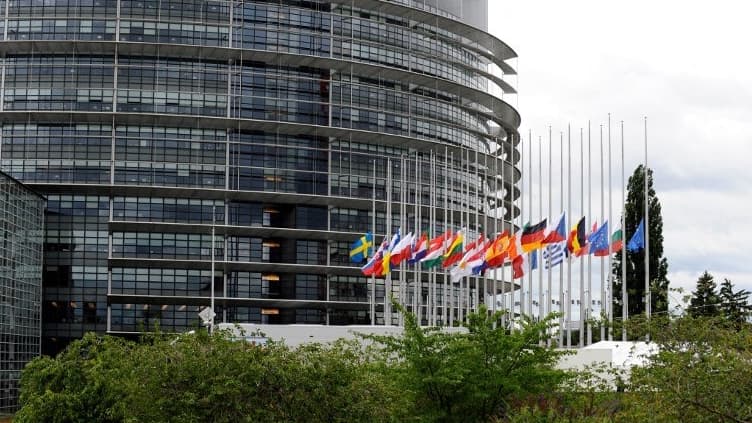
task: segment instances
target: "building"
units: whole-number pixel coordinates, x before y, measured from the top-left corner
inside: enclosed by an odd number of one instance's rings
[[[434,233],[446,227],[492,232],[512,216],[519,172],[514,167],[520,117],[503,98],[515,93],[508,80],[515,72],[507,61],[517,56],[506,44],[487,33],[487,0],[390,1],[382,0],[315,1],[130,0],[48,1],[21,0],[4,4],[1,81],[2,168],[48,198],[44,277],[43,350],[51,355],[87,331],[128,335],[158,327],[171,332],[199,326],[198,312],[214,301],[218,322],[347,324],[394,323],[398,318],[384,301],[385,292],[393,292],[421,313],[424,322],[442,323],[460,315],[469,303],[474,307],[483,297],[481,289],[449,290],[431,274],[406,270],[413,286],[390,280],[371,284],[348,259],[349,243],[374,226],[379,241],[399,225],[404,233],[420,226]],[[496,219],[496,210],[503,210],[505,219]]]
[[[0,414],[12,412],[17,408],[18,392],[21,369],[32,359],[40,355],[41,329],[43,227],[44,219],[44,198],[0,171]]]

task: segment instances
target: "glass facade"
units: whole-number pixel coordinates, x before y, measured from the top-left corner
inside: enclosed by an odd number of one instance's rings
[[[0,365],[0,413],[14,412],[17,407],[20,373],[24,366],[32,359],[40,354],[41,327],[42,279],[42,261],[45,199],[0,171]]]
[[[447,12],[419,2],[283,0],[268,1],[176,0],[5,0],[0,10],[2,61],[0,84],[0,164],[5,171],[43,193],[49,199],[44,253],[43,352],[53,354],[87,331],[133,334],[156,326],[181,332],[199,326],[198,312],[215,296],[219,320],[237,322],[349,324],[371,323],[370,303],[402,290],[401,285],[379,282],[373,291],[348,258],[349,243],[365,230],[375,231],[378,239],[397,228],[435,231],[460,227],[489,232],[514,215],[518,113],[497,93],[515,94],[507,79],[515,72],[506,61],[516,56],[504,43]],[[376,324],[392,323],[397,318],[380,304],[372,314]],[[411,301],[426,315],[427,292],[413,286]],[[446,306],[439,320],[447,322]]]

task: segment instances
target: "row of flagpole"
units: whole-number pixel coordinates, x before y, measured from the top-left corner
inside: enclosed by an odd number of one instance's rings
[[[477,233],[488,230],[489,209],[497,211],[500,192],[502,205],[507,206],[505,165],[501,166],[501,189],[498,185],[498,175],[493,175],[494,187],[488,186],[487,159],[481,176],[477,150],[473,162],[470,149],[462,149],[457,161],[445,148],[442,164],[438,161],[439,156],[432,151],[426,160],[415,153],[415,189],[414,226],[418,233],[423,222],[423,208],[428,210],[429,232],[437,234],[437,210],[443,209],[443,231],[452,226],[474,228]],[[470,278],[463,278],[456,290],[445,272],[440,286],[435,268],[428,270],[426,305],[422,305],[423,275],[419,265],[415,267],[412,283],[407,282],[408,275],[404,265],[399,272],[398,300],[431,325],[446,324],[454,320],[455,304],[458,320],[463,320],[467,311],[476,309],[479,299],[487,300],[489,286],[486,276],[475,278],[475,293]],[[523,175],[520,185],[519,214],[512,212],[508,223],[493,216],[493,232],[500,233],[518,217],[519,227],[523,227],[525,211],[528,222],[532,222],[533,208],[532,130],[519,148],[520,156],[519,164]],[[588,254],[587,274],[582,259],[580,263],[579,293],[579,344],[592,341],[592,328],[586,320],[593,305],[592,260]],[[559,343],[563,345],[566,331],[566,345],[571,347],[574,294],[572,286],[572,256],[567,261],[566,290],[562,266],[559,273],[559,311],[563,311]],[[600,261],[600,296],[601,312],[609,324],[601,326],[601,339],[613,338],[613,333],[605,333],[605,327],[612,327],[614,320],[612,254],[608,254],[607,266],[603,257]],[[604,209],[604,150],[603,125],[600,125],[600,159],[601,221],[612,222],[612,183],[611,118],[609,113],[607,126],[608,168],[608,218]],[[507,293],[503,266],[492,278],[492,310],[507,309],[514,315],[515,309],[514,291]],[[399,158],[400,165],[399,220],[401,229],[407,227],[409,194],[406,190],[412,160],[403,156]],[[538,317],[554,310],[552,267],[549,265],[546,290],[543,283],[543,268],[538,266]],[[392,161],[396,159],[387,159],[386,182],[386,233],[392,234],[393,170]],[[533,271],[526,287],[523,278],[519,294],[520,314],[533,315]],[[567,128],[567,216],[574,216],[572,205],[572,151],[571,128]],[[548,127],[548,217],[553,211],[553,147],[552,130]],[[538,166],[538,215],[543,218],[543,143],[539,137]],[[585,216],[584,134],[580,129],[580,210]],[[588,155],[588,216],[592,216],[592,156],[590,123],[588,123],[587,145]],[[390,274],[384,282],[384,324],[391,324],[393,319],[388,297],[392,290],[392,279]],[[564,211],[564,135],[560,132],[560,207]],[[625,203],[624,126],[621,121],[621,205]],[[370,317],[372,325],[376,323],[376,279],[373,275],[370,282]],[[650,316],[648,241],[645,229],[646,307],[648,320]],[[376,160],[373,164],[372,233],[376,234]],[[628,310],[626,283],[622,283],[622,319],[626,319]],[[499,169],[504,147],[499,142],[494,153],[495,169]],[[423,203],[424,167],[428,167],[428,204]],[[647,173],[645,179],[645,221],[648,222]],[[647,169],[647,122],[645,118],[645,169]],[[489,206],[485,189],[493,190],[493,205]],[[443,183],[438,184],[438,167],[443,169]],[[621,229],[625,231],[625,215],[621,209]],[[449,186],[448,181],[458,180],[461,187]],[[438,189],[443,190],[443,204],[439,204]],[[626,266],[622,266],[621,280],[625,281]],[[627,251],[621,249],[623,264]],[[481,212],[485,213],[483,222],[479,221]],[[526,157],[529,171],[524,171]],[[498,273],[502,274],[500,290]],[[471,217],[473,204],[476,216]],[[525,142],[529,149],[525,155]],[[525,199],[525,186],[529,194]],[[566,312],[561,308],[567,303]]]

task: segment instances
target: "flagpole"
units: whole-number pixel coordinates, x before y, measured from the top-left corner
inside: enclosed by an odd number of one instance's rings
[[[498,208],[499,186],[498,182],[499,166],[499,150],[501,145],[497,137],[494,139],[496,147],[493,153],[494,155],[493,161],[494,165],[493,177],[494,183],[493,191],[494,193],[492,206],[494,211],[493,217],[494,231],[494,240],[498,233]],[[492,313],[495,315],[498,310],[498,302],[497,298],[498,292],[498,278],[495,270],[491,279],[492,289]],[[494,327],[496,327],[496,321],[494,321]],[[484,270],[484,276],[486,273]]]
[[[447,222],[453,220],[453,215],[450,214],[449,209],[449,200],[450,191],[448,186],[449,176],[449,164],[448,160],[449,158],[448,147],[445,146],[443,171],[444,177],[443,190],[444,188],[444,207],[445,227],[447,226]],[[444,275],[444,285],[442,291],[442,313],[441,318],[443,326],[449,326],[451,322],[448,317],[449,313],[449,291],[452,285],[451,280],[445,272]]]
[[[578,341],[579,347],[584,347],[585,335],[584,311],[583,306],[585,281],[584,278],[584,258],[580,255],[579,262],[580,266],[579,301],[578,314],[579,312],[579,332]],[[584,132],[583,128],[580,128],[580,177],[581,181],[580,188],[580,210],[582,215],[585,215],[584,204],[584,136]],[[586,221],[586,232],[587,230],[587,218]]]
[[[389,237],[393,235],[392,218],[392,202],[393,180],[392,163],[391,158],[387,158],[387,179],[386,194],[387,200],[386,207],[387,211],[386,215],[387,223],[387,236]],[[384,326],[390,325],[391,321],[389,296],[390,296],[392,276],[391,268],[384,281],[384,295],[383,299],[384,303],[383,308],[383,322]]]
[[[407,177],[406,166],[407,162],[403,153],[400,158],[400,196],[401,200],[400,211],[400,225],[407,232],[407,211],[406,204],[407,200],[406,175]],[[405,298],[406,296],[405,289],[406,281],[406,263],[400,263],[400,276],[398,294],[399,292],[399,303],[406,308]],[[398,313],[398,325],[403,327],[403,313]]]
[[[456,172],[455,168],[454,151],[449,154],[449,164],[447,167],[447,177],[445,183],[449,188],[449,192],[448,197],[451,196],[452,200],[450,204],[450,209],[451,221],[454,221],[454,214],[456,207],[455,194],[453,186],[454,184]],[[449,325],[451,326],[455,319],[455,292],[454,283],[450,281],[448,296],[449,296]],[[459,311],[457,311],[457,315],[459,315]]]
[[[430,274],[428,298],[427,319],[429,326],[435,326],[435,316],[436,298],[435,294],[436,286],[436,268],[433,267]],[[433,217],[434,227],[436,227],[438,194],[436,191],[437,183],[436,170],[437,172],[436,163],[436,153],[432,149],[430,161],[431,173],[432,195],[431,208]]]
[[[374,252],[376,251],[376,207],[376,158],[373,161],[373,178],[372,201],[372,220]],[[376,287],[375,274],[372,274],[371,281],[371,294],[370,309],[371,325],[375,325],[375,313],[376,291]]]
[[[600,195],[601,205],[601,209],[600,213],[601,221],[605,221],[605,205],[604,166],[604,154],[603,131],[603,125],[600,123],[600,175],[601,191]],[[606,257],[600,257],[600,300],[601,302],[599,310],[602,318],[606,316],[603,309],[606,303],[605,298],[605,271]],[[606,326],[601,320],[600,329],[600,340],[602,341],[606,339]]]
[[[553,152],[552,143],[552,129],[549,124],[548,131],[548,147],[549,145],[548,158],[548,218],[551,219],[552,215],[552,150]],[[549,253],[548,257],[547,288],[547,292],[546,299],[547,305],[545,310],[547,315],[551,313],[553,303],[551,258]],[[547,346],[551,346],[551,341],[550,334],[547,333]],[[548,249],[547,245],[545,248]]]
[[[416,227],[419,232],[422,232],[422,217],[423,213],[422,204],[422,193],[423,189],[422,172],[423,162],[420,157],[420,155],[416,150],[416,203],[417,207],[416,220]],[[414,264],[415,268],[415,283],[413,289],[413,296],[412,300],[413,304],[413,312],[419,325],[421,321],[421,299],[420,297],[422,293],[422,270],[420,261],[416,260]]]
[[[210,288],[211,292],[210,303],[211,315],[209,328],[209,332],[212,333],[214,332],[215,317],[215,285],[214,281],[215,277],[215,235],[216,213],[216,206],[212,206],[212,211],[211,246],[211,267]]]
[[[532,161],[533,157],[532,150],[533,141],[532,140],[531,131],[529,131],[528,156],[528,169],[529,173],[528,182],[528,224],[532,225],[533,201],[532,203],[533,195],[533,168]],[[529,276],[528,275],[529,285],[526,297],[527,302],[526,309],[527,312],[532,319],[533,315],[533,274],[530,260],[528,264]],[[530,257],[528,253],[528,259]],[[524,281],[524,275],[522,280]]]
[[[486,194],[486,185],[488,185],[489,191],[491,187],[488,181],[488,154],[484,154],[484,163],[483,176],[480,180],[479,197],[481,202],[480,204],[483,208],[482,216],[483,216],[482,234],[486,234],[489,223],[489,219],[490,203]],[[483,282],[483,300],[488,310],[495,310],[495,297],[493,300],[493,305],[488,304],[490,294],[488,290],[492,290],[496,286],[489,286],[489,281],[484,273],[478,276]],[[490,147],[488,152],[490,154]]]
[[[588,216],[592,216],[592,160],[591,137],[591,123],[588,119]],[[589,253],[587,259],[587,290],[586,303],[587,317],[591,317],[592,311],[592,252]],[[586,321],[587,339],[587,345],[592,345],[592,333],[593,329],[592,324]]]
[[[501,152],[497,154],[496,160],[501,162],[501,183],[502,211],[501,232],[504,232],[506,224],[506,183],[505,179],[506,159],[506,152],[504,144],[499,144]],[[501,306],[502,310],[506,310],[506,296],[505,267],[502,259],[501,270]],[[512,191],[510,205],[511,209],[510,216],[510,223],[514,220],[514,204],[513,187]],[[509,135],[512,157],[512,161],[513,163],[514,146],[514,134]],[[507,312],[502,317],[502,324],[505,325],[508,317]],[[514,172],[512,169],[512,181],[513,179]],[[493,276],[498,276],[495,272]],[[512,187],[515,184],[510,184]]]
[[[648,180],[649,176],[648,165],[648,149],[647,126],[647,115],[644,118],[644,139],[645,161],[644,172],[645,218],[644,222],[645,260],[645,282],[646,304],[646,314],[648,330],[646,336],[646,341],[650,342],[650,325],[652,302],[652,298],[650,289],[649,260],[649,231],[650,227],[649,222],[649,187]]]
[[[567,344],[567,348],[571,348],[571,334],[572,306],[572,283],[571,279],[572,267],[572,255],[570,252],[567,263],[567,311],[566,316]],[[568,124],[568,140],[567,144],[568,154],[568,193],[567,197],[568,205],[568,215],[572,215],[571,193],[572,189],[571,161],[571,124]]]
[[[564,323],[565,322],[563,308],[565,304],[564,285],[564,265],[560,263],[559,270],[559,305],[558,310],[560,314],[559,319],[559,342],[558,347],[564,347],[564,332],[565,328]],[[564,212],[564,162],[563,158],[564,146],[564,141],[563,132],[560,130],[560,192],[559,190],[560,198],[560,209]],[[568,212],[565,216],[565,230],[569,227],[566,220],[570,216]]]
[[[622,175],[621,205],[622,207],[621,226],[622,236],[621,262],[622,274],[622,341],[627,341],[626,322],[628,318],[628,296],[626,278],[626,249],[624,245],[626,215],[624,206],[626,202],[625,191],[625,179],[624,156],[624,123],[622,119],[621,124],[621,155],[622,161],[621,165]]]
[[[475,194],[474,198],[475,206],[475,229],[476,239],[479,239],[480,229],[480,218],[481,198],[480,198],[483,185],[482,181],[480,178],[478,155],[478,150],[476,147],[475,154],[475,178],[474,182],[475,188]],[[480,296],[483,292],[483,302],[485,305],[485,293],[486,289],[484,284],[482,291],[480,286],[481,282],[481,278],[475,277],[474,311],[478,312],[480,303]],[[468,279],[473,278],[472,274]],[[469,235],[469,228],[468,233]]]
[[[608,330],[608,340],[613,341],[613,335],[613,270],[612,255],[608,254],[608,273],[607,298]],[[612,167],[611,118],[611,114],[608,112],[608,222],[612,221],[612,190]]]
[[[542,321],[544,310],[543,274],[542,251],[535,250],[538,275],[538,321]],[[539,194],[538,209],[539,213],[538,217],[539,221],[543,220],[542,213],[543,194],[542,161],[542,137],[539,136],[538,148],[539,168],[538,176],[539,190]]]

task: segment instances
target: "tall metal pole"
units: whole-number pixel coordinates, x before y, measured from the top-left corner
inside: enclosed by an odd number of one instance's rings
[[[568,272],[567,280],[567,310],[566,314],[567,346],[570,349],[572,345],[571,327],[572,313],[572,283],[571,279],[572,273],[572,257],[570,253],[567,262],[567,274]],[[571,163],[571,125],[568,124],[568,138],[567,142],[568,154],[568,193],[567,197],[568,205],[567,215],[572,216],[572,203],[571,198],[572,186]],[[576,219],[572,219],[573,223]]]
[[[600,186],[601,190],[600,194],[601,206],[600,215],[601,221],[605,221],[605,206],[604,163],[604,149],[603,126],[601,123],[600,128]],[[605,283],[606,283],[605,274],[605,270],[606,258],[601,256],[600,261],[600,314],[603,319],[605,315],[603,308],[606,304]],[[606,326],[601,319],[600,328],[600,340],[602,341],[606,339]]]
[[[648,165],[648,149],[647,126],[647,116],[644,119],[644,143],[645,155],[644,178],[644,184],[645,198],[644,202],[645,206],[644,234],[645,246],[645,285],[646,307],[647,329],[646,340],[650,342],[650,325],[652,302],[652,298],[650,289],[649,246],[649,231],[650,227],[649,214],[649,187],[648,180],[649,176]]]
[[[559,264],[559,305],[558,310],[560,314],[559,321],[559,340],[558,347],[564,347],[564,342],[565,319],[564,317],[563,308],[565,304],[564,285],[564,264]],[[560,132],[560,192],[559,190],[560,198],[560,209],[564,212],[564,161],[563,157],[564,149],[564,141],[563,132]],[[565,228],[569,228],[567,219],[571,219],[571,216],[568,211],[565,217]]]
[[[544,308],[543,275],[542,251],[535,250],[535,254],[537,254],[538,278],[538,319],[541,320],[543,319]],[[539,169],[538,175],[539,191],[538,211],[539,211],[538,219],[539,221],[543,219],[542,209],[543,197],[542,159],[542,138],[539,137],[538,147]]]
[[[588,216],[592,217],[592,160],[591,137],[591,122],[588,120],[588,203]],[[592,303],[592,254],[588,254],[587,261],[587,295],[585,299],[586,303],[587,317],[591,317]],[[591,323],[586,320],[587,340],[588,345],[592,344],[592,332],[593,328]]]
[[[533,193],[532,184],[533,186],[532,145],[533,143],[531,134],[531,130],[529,134],[528,153],[528,169],[529,173],[528,182],[528,224],[532,225],[532,215],[533,209],[532,205]],[[529,285],[526,297],[527,300],[526,311],[531,318],[533,314],[533,300],[532,302],[533,294],[533,275],[529,265],[528,267],[529,275],[528,277]],[[524,276],[522,280],[524,281]]]
[[[213,333],[214,329],[215,319],[215,253],[215,235],[216,213],[216,206],[212,206],[212,216],[211,239],[211,251],[210,253],[211,257],[210,292],[210,307],[211,311],[210,326],[210,333]]]
[[[415,156],[416,170],[416,225],[415,223],[416,231],[422,236],[422,162],[419,154],[416,150]],[[420,304],[419,300],[422,292],[422,281],[421,264],[417,260],[414,264],[415,278],[414,276],[415,282],[413,288],[413,296],[412,300],[413,308],[413,313],[415,314],[417,322],[421,322]]]
[[[387,201],[386,206],[386,217],[387,221],[386,226],[386,231],[391,243],[391,237],[394,231],[392,224],[393,222],[392,208],[393,182],[393,175],[392,162],[391,158],[387,158],[387,176],[386,197]],[[383,316],[383,325],[391,325],[391,307],[390,298],[391,290],[392,272],[390,271],[386,276],[384,281]]]
[[[585,286],[584,269],[584,259],[581,255],[579,259],[580,268],[579,299],[579,305],[578,309],[579,315],[579,332],[578,341],[579,347],[583,347],[585,339],[584,301],[584,290]],[[580,189],[580,211],[582,215],[585,215],[584,204],[584,174],[585,170],[584,163],[584,140],[583,127],[580,130],[580,173],[581,184]]]
[[[449,178],[448,147],[445,147],[443,172],[444,211],[445,228],[448,222],[451,222],[453,217],[449,211],[449,202],[448,200],[450,192],[448,185]],[[449,326],[451,323],[448,318],[449,311],[448,307],[449,297],[449,291],[452,285],[452,283],[446,272],[444,272],[444,283],[442,291],[442,310],[441,321],[444,326]]]
[[[553,152],[552,143],[552,131],[551,126],[549,126],[548,137],[549,150],[548,151],[548,218],[552,219],[552,150]],[[549,264],[547,278],[547,293],[546,297],[547,305],[545,310],[547,314],[551,314],[553,302],[552,283],[552,270],[550,264]],[[550,338],[548,338],[548,345],[550,345]],[[549,254],[549,262],[551,259]]]
[[[376,161],[374,158],[373,163],[373,179],[372,202],[372,221],[374,249],[376,251],[376,190]],[[370,315],[371,325],[375,325],[376,321],[375,315],[376,291],[376,281],[375,274],[372,274],[371,281]]]
[[[626,322],[628,318],[628,297],[626,277],[626,248],[622,245],[621,254],[622,282],[622,341],[627,341],[627,337]],[[621,148],[622,164],[621,168],[622,172],[622,184],[621,197],[622,215],[621,220],[622,244],[624,243],[626,215],[625,210],[626,199],[625,194],[625,178],[624,155],[624,122],[621,120]]]
[[[608,276],[607,295],[608,327],[608,339],[613,341],[613,278],[612,255],[608,254]],[[611,139],[611,114],[608,112],[608,221],[611,222],[612,220],[612,160]]]
[[[501,232],[504,231],[506,223],[506,203],[506,178],[505,174],[506,164],[506,147],[502,144],[500,144],[501,151],[496,159],[501,161],[501,181],[502,213]],[[505,269],[504,263],[502,261],[501,270],[501,306],[502,310],[506,310],[506,292]],[[513,222],[514,216],[514,183],[510,184],[512,190],[510,204],[510,223]],[[513,163],[514,149],[514,136],[512,133],[509,137],[510,150],[512,153],[512,160],[509,161]],[[506,312],[502,317],[502,324],[505,324],[509,316]],[[512,177],[510,178],[513,182],[514,172],[512,169]]]

